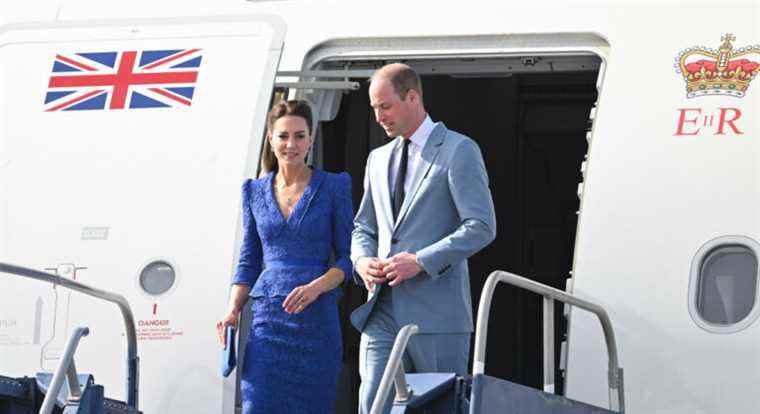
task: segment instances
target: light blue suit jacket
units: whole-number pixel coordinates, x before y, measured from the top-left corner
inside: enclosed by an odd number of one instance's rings
[[[400,327],[413,322],[418,325],[421,333],[464,333],[473,331],[471,299],[467,258],[489,244],[496,236],[495,213],[484,162],[478,145],[468,137],[448,129],[440,122],[431,133],[421,153],[421,159],[413,174],[411,188],[406,196],[397,220],[393,220],[389,166],[391,156],[399,138],[372,151],[368,158],[364,182],[364,195],[354,222],[355,227],[352,235],[351,258],[353,262],[364,256],[386,258],[404,251],[417,254],[418,261],[424,271],[394,287],[377,285],[367,302],[355,310],[351,316],[352,323],[359,331],[363,330],[381,289],[391,289],[394,319]],[[361,279],[355,274],[354,281],[363,286]]]

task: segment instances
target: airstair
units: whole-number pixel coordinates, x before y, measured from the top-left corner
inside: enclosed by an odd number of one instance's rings
[[[610,319],[602,307],[567,293],[504,271],[495,271],[489,277],[482,292],[477,319],[473,369],[471,376],[461,377],[451,373],[426,373],[416,374],[404,373],[402,358],[409,339],[419,328],[415,325],[405,325],[397,336],[370,414],[382,414],[383,402],[388,400],[391,388],[395,387],[396,394],[390,414],[437,414],[441,413],[454,414],[593,414],[624,413],[624,398],[623,371],[618,362],[616,342]],[[544,387],[542,391],[501,379],[485,375],[486,342],[491,301],[496,287],[500,281],[538,294],[543,297],[544,365]],[[598,317],[602,326],[608,354],[609,409],[597,407],[554,394],[555,387],[554,370],[554,300],[589,311]]]
[[[0,273],[29,278],[63,287],[116,304],[121,311],[126,328],[127,348],[127,360],[126,403],[104,397],[104,387],[96,384],[92,375],[77,372],[74,358],[79,342],[90,333],[86,326],[75,328],[71,334],[54,373],[38,373],[33,377],[11,378],[0,375],[0,414],[141,414],[138,408],[138,381],[139,363],[134,318],[128,303],[123,296],[93,288],[84,284],[52,274],[9,264],[0,263]]]
[[[451,373],[404,373],[402,358],[409,339],[419,329],[414,325],[406,325],[398,334],[371,410],[372,414],[382,414],[382,402],[388,399],[391,389],[396,388],[391,414],[430,414],[447,413],[458,414],[532,413],[539,414],[593,414],[624,413],[623,371],[618,362],[616,342],[610,319],[603,308],[564,292],[507,272],[495,271],[489,277],[482,292],[477,320],[473,368],[472,375],[462,377]],[[40,373],[33,377],[13,378],[0,375],[0,414],[142,414],[138,409],[138,378],[139,366],[134,319],[128,303],[123,296],[93,288],[78,282],[36,270],[0,263],[0,273],[30,278],[68,288],[119,305],[126,328],[127,354],[126,402],[105,398],[103,386],[96,384],[92,375],[77,373],[74,357],[79,342],[89,334],[88,327],[78,327],[72,332],[54,374]],[[485,375],[485,356],[488,322],[492,298],[497,284],[503,282],[543,296],[544,346],[544,388],[539,390]],[[554,300],[594,313],[599,319],[604,333],[608,354],[609,408],[600,408],[554,394]]]

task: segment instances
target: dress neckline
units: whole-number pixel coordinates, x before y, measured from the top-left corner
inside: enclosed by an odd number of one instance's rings
[[[275,194],[274,185],[274,178],[276,174],[274,171],[269,174],[267,185],[268,189],[267,194],[269,195],[270,203],[273,209],[276,210],[276,214],[282,223],[287,224],[291,223],[294,216],[298,216],[304,207],[304,203],[308,203],[312,196],[315,185],[317,182],[317,177],[320,172],[317,168],[307,167],[312,169],[312,174],[301,195],[296,202],[290,214],[286,217],[285,216],[280,208]]]

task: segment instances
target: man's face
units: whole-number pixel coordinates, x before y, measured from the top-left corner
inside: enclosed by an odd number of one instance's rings
[[[396,137],[400,135],[408,137],[414,118],[413,106],[410,97],[413,92],[407,93],[407,100],[401,100],[395,91],[391,82],[386,79],[377,79],[371,83],[369,90],[370,104],[374,111],[376,120],[383,128],[388,136],[392,138]]]

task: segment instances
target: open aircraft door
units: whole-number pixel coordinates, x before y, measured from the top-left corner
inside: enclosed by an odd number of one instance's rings
[[[156,20],[87,21],[13,25],[0,28],[0,257],[2,261],[48,271],[126,296],[136,316],[140,360],[140,409],[147,413],[220,412],[224,393],[234,390],[234,381],[223,382],[219,372],[219,347],[213,326],[225,309],[231,275],[240,241],[240,187],[244,178],[255,176],[275,74],[284,42],[285,22],[270,16],[221,16]],[[52,369],[70,331],[77,326],[88,326],[92,333],[80,343],[76,356],[78,371],[93,373],[109,397],[124,399],[124,356],[122,319],[113,306],[45,285],[0,274],[0,373],[16,377]]]

